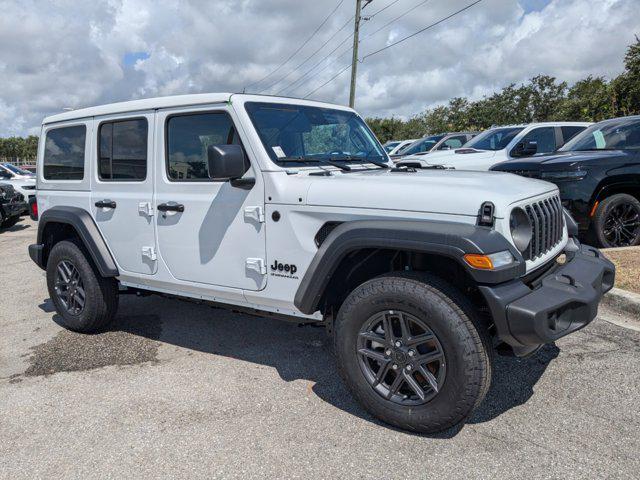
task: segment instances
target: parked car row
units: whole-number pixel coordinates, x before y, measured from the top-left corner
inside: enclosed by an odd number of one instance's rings
[[[26,214],[28,211],[27,203],[22,195],[14,189],[12,185],[0,183],[0,229],[10,228],[18,222],[21,216]]]
[[[432,168],[437,167],[460,170],[489,170],[510,172],[555,183],[559,188],[563,206],[568,208],[577,221],[581,237],[602,247],[620,247],[640,244],[640,117],[633,116],[608,120],[595,124],[583,122],[550,122],[494,127],[474,137],[459,148],[443,151],[428,150],[395,158],[397,165],[418,168]],[[446,137],[442,135],[424,138]]]
[[[35,196],[36,186],[36,177],[34,173],[23,169],[9,163],[0,163],[0,183],[9,184],[27,200],[31,197]]]

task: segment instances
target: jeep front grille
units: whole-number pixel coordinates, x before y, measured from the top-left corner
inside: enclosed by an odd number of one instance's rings
[[[557,246],[562,239],[564,225],[563,210],[559,196],[554,196],[523,207],[528,216],[532,226],[532,238],[528,248],[523,254],[525,260],[533,260],[545,254]]]

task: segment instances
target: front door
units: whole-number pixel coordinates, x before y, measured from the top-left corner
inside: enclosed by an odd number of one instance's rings
[[[245,177],[255,178],[255,185],[234,186],[230,181],[214,181],[209,178],[207,150],[210,145],[231,144],[242,144],[242,134],[235,126],[232,110],[226,107],[213,109],[159,111],[157,117],[157,134],[159,139],[157,164],[159,168],[156,180],[155,201],[159,254],[172,275],[179,280],[250,290],[261,290],[266,284],[264,202],[264,189],[259,170],[253,168],[248,157]]]
[[[113,255],[121,273],[130,273],[153,274],[157,269],[155,236],[152,205],[153,193],[153,171],[155,119],[154,111],[126,116],[122,115],[114,115],[96,118],[94,131],[91,205],[93,217]]]

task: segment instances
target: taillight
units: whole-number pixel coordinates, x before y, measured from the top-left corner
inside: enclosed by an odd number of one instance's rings
[[[39,220],[38,219],[38,208],[37,201],[36,197],[33,197],[29,198],[29,208],[30,218],[35,221]]]

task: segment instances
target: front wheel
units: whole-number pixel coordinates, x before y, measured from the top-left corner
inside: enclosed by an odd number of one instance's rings
[[[640,244],[640,201],[634,197],[628,194],[615,194],[603,200],[598,206],[594,216],[593,227],[595,236],[600,247],[605,248],[631,246]]]
[[[354,290],[340,307],[334,331],[334,341],[339,371],[355,398],[371,413],[382,421],[403,429],[426,433],[434,433],[457,425],[466,420],[483,399],[489,387],[491,375],[490,344],[486,331],[473,322],[473,309],[468,300],[452,287],[438,278],[427,274],[401,274],[379,277],[365,283]]]

